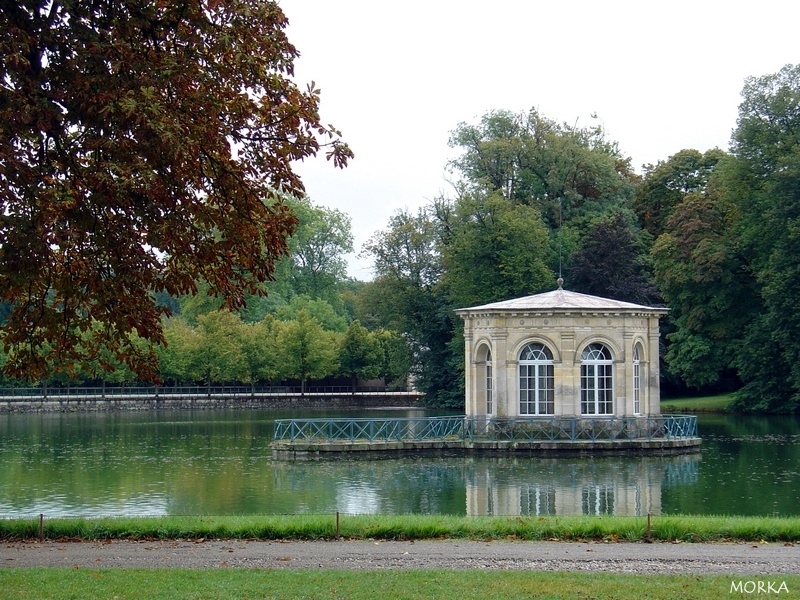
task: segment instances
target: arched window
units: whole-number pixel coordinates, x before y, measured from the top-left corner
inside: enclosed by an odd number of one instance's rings
[[[633,353],[632,357],[633,361],[633,411],[636,415],[641,414],[641,354],[639,344],[636,344],[633,349]]]
[[[552,354],[547,347],[539,343],[530,343],[523,348],[519,357],[519,415],[554,415],[554,375]]]
[[[587,346],[584,350],[581,357],[581,413],[585,415],[613,415],[613,363],[610,350],[605,346],[598,343],[594,343]]]
[[[486,378],[485,383],[486,405],[486,414],[489,415],[493,414],[493,377],[491,351],[487,350],[485,365],[485,374]]]

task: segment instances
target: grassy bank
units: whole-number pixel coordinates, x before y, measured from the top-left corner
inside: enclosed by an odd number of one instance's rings
[[[622,600],[730,597],[733,583],[743,578],[732,576],[616,575],[612,574],[526,572],[417,571],[370,571],[368,578],[360,571],[294,571],[223,569],[203,570],[170,569],[2,569],[0,577],[4,598],[66,599],[71,598],[168,598],[172,599],[191,598],[239,599],[248,598],[338,598],[378,600],[384,599],[453,598],[481,600],[527,598],[611,598]],[[774,577],[748,577],[749,581],[773,581],[775,586],[784,585],[790,598],[800,587],[800,576],[784,576]]]
[[[661,412],[665,414],[678,413],[718,413],[725,412],[734,399],[734,394],[723,394],[721,395],[701,397],[677,398],[672,399],[664,398],[661,399]]]
[[[418,540],[423,539],[479,539],[639,541],[643,540],[700,542],[715,541],[800,541],[800,517],[651,516],[649,532],[646,517],[494,517],[346,515],[335,515],[277,516],[157,517],[79,519],[44,519],[41,534],[45,539],[74,539],[93,540],[116,539],[274,539],[312,540],[332,539],[338,536],[348,539]],[[0,520],[0,539],[38,539],[40,535],[40,519]]]

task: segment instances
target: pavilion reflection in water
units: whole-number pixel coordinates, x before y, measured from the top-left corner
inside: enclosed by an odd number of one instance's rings
[[[522,475],[519,469],[498,470],[495,465],[483,462],[474,465],[467,477],[466,490],[466,513],[470,516],[501,515],[533,516],[538,515],[587,515],[642,516],[648,514],[661,514],[662,488],[694,483],[697,479],[700,454],[633,460],[627,462],[585,459],[573,462],[567,470],[556,462],[564,459],[540,460],[528,475]]]

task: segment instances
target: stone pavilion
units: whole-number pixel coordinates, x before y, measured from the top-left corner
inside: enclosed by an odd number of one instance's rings
[[[559,279],[559,288],[554,291],[454,311],[463,319],[465,327],[466,416],[475,419],[543,417],[598,418],[651,416],[660,415],[659,368],[659,319],[669,311],[665,308],[656,308],[563,290],[563,280]]]

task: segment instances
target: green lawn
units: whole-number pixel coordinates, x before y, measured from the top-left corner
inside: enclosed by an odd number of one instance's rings
[[[688,412],[725,412],[728,406],[733,400],[733,394],[724,394],[714,396],[681,398],[670,399],[664,398],[661,399],[661,412],[665,414]]]
[[[800,590],[800,576],[742,577],[734,575],[716,576],[674,575],[632,575],[511,571],[437,571],[422,570],[400,571],[295,571],[220,569],[208,570],[166,569],[0,569],[0,589],[5,599],[73,599],[116,598],[129,600],[144,599],[285,599],[289,598],[326,599],[334,598],[376,600],[387,599],[454,598],[460,600],[478,600],[529,598],[566,598],[642,600],[742,597],[740,593],[731,594],[731,587],[739,582],[762,581],[764,590],[770,581],[774,590],[782,586],[779,597],[797,598]]]

